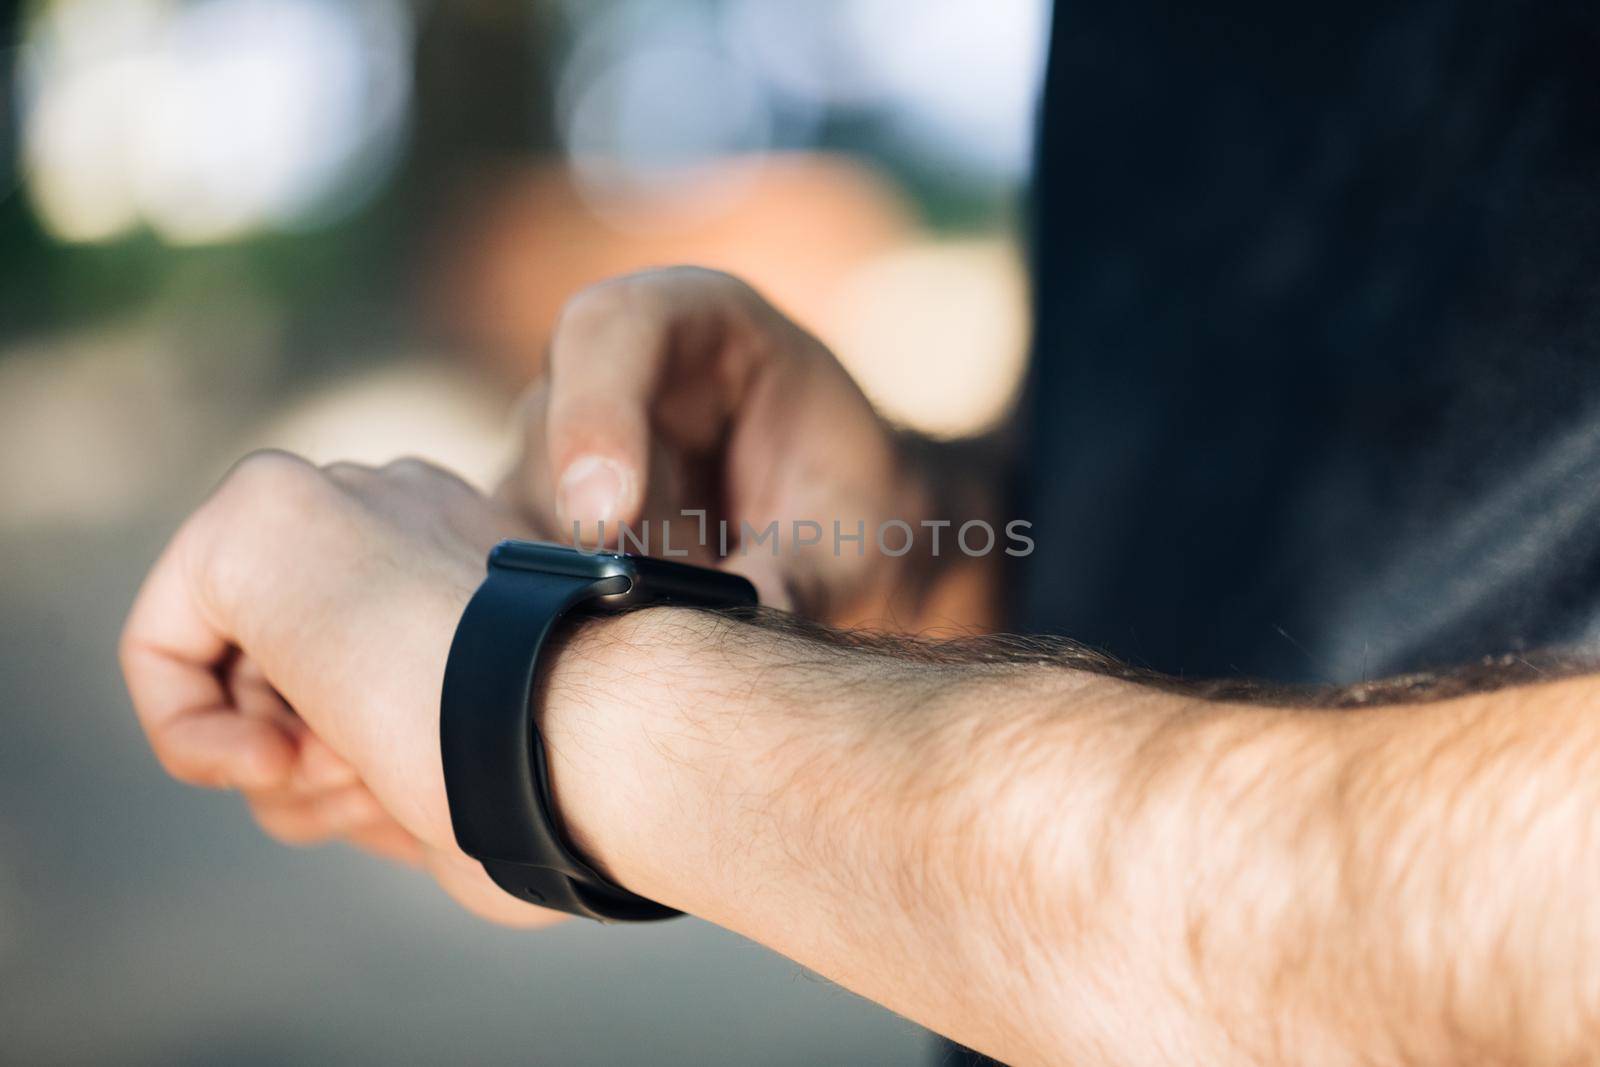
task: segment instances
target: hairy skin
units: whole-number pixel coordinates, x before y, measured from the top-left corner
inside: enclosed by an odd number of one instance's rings
[[[1585,1063],[1600,1022],[1594,963],[1600,739],[1589,678],[1339,712],[1211,699],[1083,670],[1115,666],[1080,650],[1022,655],[1002,641],[915,645],[876,638],[821,639],[817,629],[660,610],[584,626],[550,680],[543,725],[553,745],[556,788],[577,844],[629,886],[752,937],[933,1028],[1014,1063]],[[1420,698],[1416,678],[1396,688]]]

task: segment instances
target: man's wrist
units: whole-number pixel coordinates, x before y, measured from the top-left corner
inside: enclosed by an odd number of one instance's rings
[[[695,885],[685,884],[684,871],[694,869],[708,833],[724,833],[735,812],[707,809],[723,794],[750,791],[743,779],[774,732],[771,695],[750,688],[736,694],[738,670],[726,640],[729,621],[710,612],[679,608],[650,608],[619,616],[598,616],[582,619],[564,635],[547,670],[538,709],[558,819],[574,848],[601,873],[633,892],[677,908],[692,909]]]
[[[845,862],[854,845],[893,837],[892,821],[909,760],[912,711],[932,704],[937,680],[897,658],[809,632],[810,623],[787,617],[751,622],[689,608],[649,608],[622,616],[586,618],[567,633],[548,671],[539,704],[555,806],[571,844],[603,874],[640,895],[740,930],[773,891],[800,892],[835,860],[866,875],[881,854]],[[826,892],[840,892],[836,874]]]

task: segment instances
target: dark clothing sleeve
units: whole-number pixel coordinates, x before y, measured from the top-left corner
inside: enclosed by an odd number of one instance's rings
[[[1077,637],[1142,665],[1193,675],[1248,674],[1290,681],[1346,681],[1539,646],[1593,642],[1600,629],[1600,4],[1567,2],[1181,3],[1088,0],[1058,6],[1040,136],[1033,243],[1038,321],[1018,513],[1034,522],[1038,548],[1017,575],[1018,626]]]

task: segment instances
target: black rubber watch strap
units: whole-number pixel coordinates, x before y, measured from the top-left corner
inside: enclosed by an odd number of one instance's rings
[[[525,901],[600,920],[635,921],[669,918],[679,913],[614,885],[583,862],[568,845],[552,814],[545,752],[532,712],[539,652],[566,614],[593,598],[627,591],[630,580],[624,576],[568,576],[491,565],[486,579],[465,608],[445,669],[440,728],[444,772],[455,834],[462,850],[479,859],[499,886]]]

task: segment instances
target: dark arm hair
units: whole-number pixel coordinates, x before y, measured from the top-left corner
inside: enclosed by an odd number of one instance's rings
[[[1592,650],[1556,649],[1486,656],[1475,661],[1342,685],[1287,685],[1245,677],[1185,678],[1126,663],[1107,653],[1070,638],[1048,635],[991,634],[971,635],[898,635],[863,629],[839,629],[786,612],[762,607],[722,612],[770,632],[805,639],[821,649],[870,654],[933,666],[1052,666],[1091,673],[1203,699],[1285,707],[1343,709],[1389,704],[1416,704],[1588,674],[1600,670],[1600,659]]]

